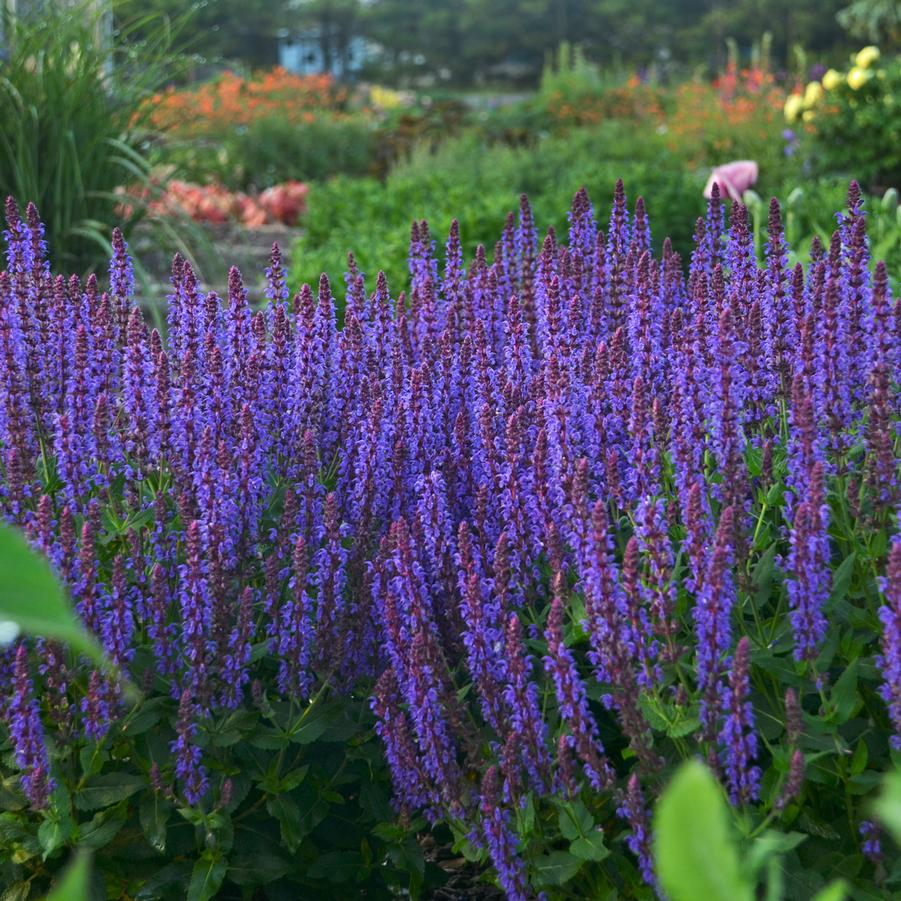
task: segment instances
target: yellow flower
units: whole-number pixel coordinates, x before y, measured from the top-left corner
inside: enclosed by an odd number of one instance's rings
[[[399,108],[403,103],[403,96],[400,92],[384,87],[377,85],[373,85],[370,90],[370,101],[377,107],[386,110]]]
[[[803,108],[803,98],[797,94],[792,94],[786,99],[784,107],[784,115],[786,120],[790,123],[795,122]]]
[[[823,89],[820,83],[816,81],[812,81],[807,86],[804,94],[803,101],[804,106],[809,109],[817,104],[823,95]]]
[[[806,110],[802,115],[802,120],[805,122],[810,122],[814,120],[816,116],[816,112],[813,110]]]
[[[880,58],[880,51],[877,46],[871,45],[860,50],[855,57],[855,62],[856,66],[862,69],[867,69],[874,62]]]
[[[843,82],[843,75],[834,69],[830,69],[822,76],[822,87],[827,91],[832,91],[838,88]]]
[[[847,78],[848,84],[855,91],[860,89],[871,77],[871,73],[862,68],[856,66],[849,71]]]

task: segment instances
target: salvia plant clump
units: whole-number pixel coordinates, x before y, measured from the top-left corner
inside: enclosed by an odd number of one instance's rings
[[[3,652],[1,841],[6,882],[40,885],[78,844],[92,848],[107,897],[248,897],[262,884],[274,899],[313,886],[336,897],[387,897],[402,887],[416,895],[437,878],[416,837],[432,832],[493,875],[509,899],[655,895],[650,808],[678,761],[699,756],[716,772],[747,840],[781,828],[785,893],[807,899],[833,874],[881,893],[900,879],[869,805],[882,774],[901,751],[901,547],[897,466],[901,307],[892,299],[885,266],[870,262],[863,207],[855,184],[828,248],[815,241],[807,265],[790,268],[778,204],[771,204],[765,260],[758,264],[744,206],[711,199],[687,267],[666,241],[657,258],[643,200],[630,211],[619,183],[605,232],[583,190],[574,196],[568,235],[539,234],[525,196],[490,255],[464,261],[455,221],[440,266],[426,222],[412,225],[409,296],[393,298],[383,275],[368,285],[351,258],[340,304],[326,279],[290,298],[278,247],[273,248],[266,298],[252,301],[233,268],[225,299],[202,289],[186,261],[174,259],[165,335],[149,328],[135,300],[127,246],[116,231],[108,286],[52,274],[37,212],[7,205],[7,270],[0,275],[0,506],[52,563],[87,627],[142,694],[136,703],[110,673],[50,641],[23,638]]]

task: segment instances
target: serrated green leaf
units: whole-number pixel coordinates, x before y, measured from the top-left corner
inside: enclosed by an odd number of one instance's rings
[[[856,554],[852,551],[833,572],[832,577],[832,590],[830,595],[829,604],[833,605],[843,600],[846,596],[853,576],[856,559]]]
[[[208,901],[216,895],[224,879],[227,869],[227,863],[217,854],[207,852],[194,865],[191,875],[187,896],[187,901]]]
[[[140,776],[123,773],[110,773],[91,777],[75,796],[75,805],[78,810],[89,811],[110,806],[130,796],[146,785],[144,779]]]
[[[279,787],[281,792],[290,792],[299,786],[305,778],[309,770],[309,766],[305,765],[294,770],[287,774],[280,780]]]
[[[727,806],[716,780],[706,767],[695,760],[682,765],[658,802],[654,817],[655,835],[654,848],[657,872],[662,886],[671,901],[751,901],[754,893],[740,870],[738,853],[731,831]]]
[[[606,858],[611,853],[604,843],[604,836],[602,832],[595,830],[585,837],[577,839],[570,844],[570,852],[576,857],[582,860],[598,862]]]
[[[229,880],[240,886],[262,886],[281,878],[291,869],[291,863],[274,853],[263,851],[238,855],[230,862],[227,872]]]
[[[831,693],[831,699],[836,708],[829,719],[840,724],[848,721],[854,714],[861,702],[857,689],[858,669],[857,659],[854,659],[848,666],[836,682]]]
[[[567,839],[572,841],[588,835],[594,829],[594,820],[582,801],[577,799],[573,801],[565,801],[558,804],[559,812],[558,821],[561,834]]]
[[[667,735],[672,738],[680,738],[692,734],[700,728],[700,719],[697,717],[688,717],[677,721],[667,728]]]
[[[855,776],[863,772],[866,768],[868,760],[868,747],[866,741],[862,739],[859,740],[851,759],[850,766],[850,773]]]
[[[161,853],[165,853],[167,836],[167,824],[172,807],[171,803],[155,791],[145,795],[141,800],[139,808],[139,820],[144,834],[152,848]]]
[[[7,886],[0,897],[0,901],[27,901],[30,894],[31,887],[31,883],[27,881],[18,881],[11,885]]]
[[[644,692],[639,697],[639,707],[652,728],[658,731],[665,732],[669,727],[670,723],[666,718],[659,710],[655,701]]]
[[[63,845],[66,839],[66,835],[60,822],[54,819],[45,819],[38,828],[38,840],[45,860],[53,854],[53,852]]]
[[[158,870],[155,874],[145,881],[135,896],[136,901],[163,901],[170,898],[181,897],[185,894],[192,872],[192,865],[190,861],[174,861]]]
[[[135,736],[140,735],[157,725],[162,717],[164,709],[170,702],[169,698],[157,697],[142,702],[141,706],[127,722],[123,728],[123,732],[127,735]]]
[[[534,884],[539,887],[558,886],[565,884],[577,874],[582,865],[582,861],[567,852],[561,851],[554,851],[540,856],[535,863],[535,869]]]
[[[79,826],[79,835],[78,846],[95,851],[105,846],[114,839],[125,823],[127,818],[124,810],[118,809],[98,812],[89,822]]]
[[[303,826],[301,811],[296,801],[289,796],[280,795],[267,800],[266,806],[268,811],[279,823],[282,839],[287,849],[292,853],[297,850],[306,832]]]
[[[269,730],[270,731],[260,731],[256,733],[248,739],[250,745],[261,750],[282,750],[288,746],[289,740],[286,734]]]
[[[398,869],[412,876],[421,877],[425,871],[425,860],[421,846],[414,837],[410,837],[403,842],[389,847],[389,858]]]
[[[320,700],[309,705],[292,725],[288,728],[287,732],[291,742],[298,744],[309,744],[320,738],[329,726],[332,714],[332,709]]]

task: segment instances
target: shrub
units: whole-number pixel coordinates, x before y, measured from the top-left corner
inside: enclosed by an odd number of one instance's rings
[[[754,159],[771,182],[779,183],[791,172],[797,172],[797,163],[785,156],[782,135],[784,124],[782,112],[786,92],[774,82],[772,74],[758,68],[738,70],[733,63],[713,83],[697,80],[684,82],[675,87],[668,96],[664,114],[659,118],[660,126],[666,130],[668,146],[675,156],[696,166],[715,165],[738,159]]]
[[[303,234],[295,248],[293,274],[297,281],[314,282],[324,270],[334,282],[345,270],[347,252],[352,250],[361,269],[372,277],[382,266],[395,293],[409,286],[404,258],[410,231],[409,211],[414,209],[443,231],[456,216],[462,224],[461,239],[468,255],[482,242],[490,251],[504,222],[504,211],[514,206],[520,193],[528,193],[538,216],[559,230],[566,228],[566,219],[559,211],[566,208],[573,183],[584,184],[589,191],[599,194],[622,173],[637,192],[648,197],[660,224],[658,247],[664,233],[671,235],[678,249],[689,251],[694,218],[703,211],[702,180],[670,157],[660,138],[652,133],[636,133],[625,124],[610,122],[599,128],[576,130],[567,135],[548,136],[527,147],[488,146],[472,133],[447,142],[434,151],[422,147],[410,160],[395,167],[384,182],[339,178],[327,184],[311,185]]]
[[[310,121],[317,111],[342,109],[347,101],[347,91],[327,75],[299,76],[277,66],[273,70],[259,72],[247,77],[228,71],[215,78],[196,87],[168,87],[147,100],[144,111],[151,126],[161,131],[185,135],[202,136],[214,133],[223,133],[239,126],[248,126],[261,119],[278,119],[287,124],[296,125]]]
[[[147,179],[146,154],[142,134],[142,102],[157,86],[167,65],[171,71],[173,62],[169,54],[171,36],[161,31],[154,43],[133,47],[121,42],[107,48],[97,45],[96,4],[49,4],[36,16],[10,17],[3,40],[8,54],[0,72],[0,193],[39,202],[44,213],[47,236],[59,260],[81,271],[99,262],[109,251],[108,224],[117,221],[114,189],[121,183]]]
[[[479,252],[467,267],[453,223],[440,276],[429,228],[418,222],[409,248],[410,304],[397,310],[385,282],[350,273],[341,330],[327,279],[289,301],[278,253],[273,252],[266,306],[255,314],[234,269],[226,302],[201,292],[189,267],[176,259],[166,339],[147,330],[131,298],[127,248],[116,234],[109,292],[49,275],[37,215],[8,209],[8,270],[0,278],[2,510],[54,564],[89,629],[144,693],[133,706],[94,664],[54,643],[19,640],[2,659],[9,692],[4,702],[0,844],[6,884],[44,887],[72,845],[94,847],[107,897],[238,897],[264,884],[272,897],[305,893],[379,898],[403,887],[416,896],[429,876],[415,836],[430,825],[438,838],[493,874],[510,899],[653,895],[655,879],[649,807],[677,763],[699,755],[710,762],[720,789],[705,781],[705,805],[718,790],[732,802],[729,816],[751,862],[780,851],[784,893],[805,900],[839,874],[862,895],[896,891],[901,872],[871,808],[872,791],[897,760],[901,731],[901,550],[895,399],[899,370],[898,310],[881,264],[870,276],[864,212],[855,184],[829,250],[814,246],[807,271],[789,268],[779,205],[770,207],[765,264],[757,266],[745,207],[734,204],[728,229],[717,197],[700,223],[687,277],[669,247],[653,256],[645,205],[629,210],[620,184],[603,238],[586,192],[577,193],[566,225],[541,243],[527,200],[503,228],[492,264]],[[733,879],[749,897],[759,873]]]
[[[813,165],[820,171],[845,173],[855,171],[864,182],[882,190],[901,185],[901,57],[880,58],[878,47],[866,47],[857,53],[846,73],[832,69],[786,100],[785,113],[789,123],[808,135],[811,143],[809,150]]]

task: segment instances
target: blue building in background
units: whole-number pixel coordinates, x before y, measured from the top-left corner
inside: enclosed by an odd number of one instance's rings
[[[320,27],[312,27],[298,32],[291,32],[286,29],[280,32],[278,39],[278,52],[279,64],[288,70],[300,75],[329,74],[338,79],[351,80],[366,64],[377,56],[379,47],[375,43],[359,36],[345,37],[335,33],[324,36]]]

